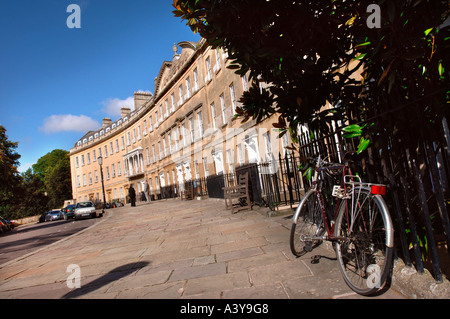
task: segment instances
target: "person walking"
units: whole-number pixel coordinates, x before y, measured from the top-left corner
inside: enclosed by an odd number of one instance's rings
[[[131,206],[136,206],[136,193],[133,187],[133,185],[130,185],[128,196],[129,196],[131,204]]]
[[[145,181],[144,184],[144,194],[147,202],[151,201],[150,200],[149,195],[149,185],[147,181]]]

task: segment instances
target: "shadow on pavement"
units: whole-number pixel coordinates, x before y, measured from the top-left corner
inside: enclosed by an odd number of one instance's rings
[[[90,282],[86,285],[79,288],[71,291],[62,297],[62,299],[67,299],[76,298],[84,295],[94,291],[101,287],[125,277],[138,270],[149,265],[149,262],[139,262],[135,263],[131,263],[123,265],[114,269],[102,276]]]

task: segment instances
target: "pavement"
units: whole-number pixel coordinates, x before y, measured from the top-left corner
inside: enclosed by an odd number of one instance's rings
[[[223,200],[211,199],[183,201],[179,199],[170,199],[141,204],[135,207],[128,206],[107,210],[105,215],[89,228],[32,253],[15,259],[0,266],[0,299],[167,299],[406,299],[415,297],[406,295],[391,287],[375,297],[363,297],[350,290],[342,279],[334,253],[327,245],[322,245],[301,258],[294,258],[289,247],[289,235],[291,220],[289,215],[271,216],[266,215],[267,209],[257,208],[232,215],[225,207]],[[311,263],[312,255],[321,255],[319,263]]]

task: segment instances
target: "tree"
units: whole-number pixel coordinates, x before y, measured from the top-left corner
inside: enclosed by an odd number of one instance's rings
[[[20,175],[17,169],[19,162],[20,155],[14,150],[18,147],[18,142],[11,142],[7,136],[5,127],[0,125],[0,215],[7,217],[13,212],[15,207],[19,201],[20,187],[19,189],[20,181]]]
[[[37,175],[33,173],[31,168],[22,173],[22,182],[21,186],[22,190],[20,203],[15,213],[15,218],[20,218],[39,215],[46,211],[48,211],[50,208],[48,204],[49,200],[47,196],[46,197],[45,185],[41,178]]]
[[[278,128],[288,127],[295,134],[298,124],[307,123],[325,134],[329,128],[327,121],[338,113],[350,121],[356,119],[369,119],[416,100],[432,97],[433,102],[420,105],[421,111],[427,113],[424,119],[442,116],[449,96],[449,62],[444,57],[449,41],[449,28],[438,28],[449,15],[448,2],[443,0],[400,0],[380,1],[380,28],[370,28],[367,22],[373,12],[367,10],[374,0],[357,1],[353,0],[294,1],[276,0],[242,0],[237,2],[230,0],[174,0],[174,15],[183,18],[194,32],[199,32],[211,46],[224,48],[232,61],[230,67],[240,75],[250,71],[251,87],[242,97],[243,107],[236,112],[246,120],[253,117],[259,121],[275,113],[280,114]],[[326,101],[337,107],[330,111],[320,112]],[[411,123],[404,122],[395,129],[407,130]],[[266,90],[259,90],[261,80],[269,85]],[[361,67],[365,67],[361,78],[357,77]]]
[[[36,164],[32,165],[33,173],[39,176],[42,180],[46,180],[46,177],[59,161],[63,160],[67,160],[68,152],[60,149],[56,149],[39,158]]]
[[[44,185],[48,198],[48,204],[50,209],[59,207],[63,205],[64,200],[72,198],[70,166],[70,161],[69,152],[61,149],[55,149],[38,159],[37,163],[32,166],[34,175],[35,174],[40,178]]]
[[[49,199],[49,206],[53,208],[61,207],[64,203],[64,200],[72,198],[72,191],[70,165],[70,161],[68,153],[64,157],[59,160],[46,174],[45,184],[47,191]]]

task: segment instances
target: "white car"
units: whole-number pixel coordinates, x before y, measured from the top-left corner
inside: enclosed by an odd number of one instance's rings
[[[88,201],[86,202],[80,202],[76,204],[74,218],[77,219],[86,218],[90,218],[88,217],[94,218],[98,217],[96,211],[95,206],[92,202]]]

